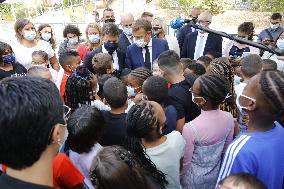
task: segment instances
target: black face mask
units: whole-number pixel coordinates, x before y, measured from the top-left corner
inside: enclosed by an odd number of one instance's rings
[[[114,23],[116,20],[114,18],[110,18],[110,19],[105,20],[105,23]]]

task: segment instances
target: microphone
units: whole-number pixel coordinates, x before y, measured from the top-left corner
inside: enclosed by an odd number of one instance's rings
[[[174,29],[180,29],[185,23],[189,23],[193,20],[185,19],[177,18],[175,19],[170,22],[170,26]]]
[[[221,31],[218,31],[203,27],[201,25],[195,24],[190,24],[190,26],[196,29],[202,30],[208,33],[212,33],[219,36],[224,37],[237,42],[240,43],[244,44],[264,50],[270,52],[274,54],[280,55],[283,54],[284,56],[284,51],[280,52],[280,50],[276,50],[271,48],[266,45],[261,43],[255,42],[241,38],[239,38]]]

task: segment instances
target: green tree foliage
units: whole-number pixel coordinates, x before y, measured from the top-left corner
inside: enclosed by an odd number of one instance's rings
[[[248,0],[248,1],[250,5],[253,10],[267,11],[272,12],[284,12],[284,0]]]
[[[232,2],[229,0],[160,0],[160,6],[163,8],[174,8],[181,9],[188,17],[191,8],[194,7],[198,7],[209,10],[211,12],[214,14],[216,14],[220,13],[229,8],[232,6],[230,2]]]

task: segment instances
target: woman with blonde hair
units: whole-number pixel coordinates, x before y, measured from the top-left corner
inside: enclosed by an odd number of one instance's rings
[[[85,58],[86,53],[96,49],[96,48],[100,47],[101,43],[101,33],[102,33],[100,25],[96,23],[89,23],[87,27],[85,32],[86,36],[86,42],[84,43],[79,44],[79,45],[77,48],[77,52],[78,52],[80,56],[82,61],[84,61],[84,56]]]

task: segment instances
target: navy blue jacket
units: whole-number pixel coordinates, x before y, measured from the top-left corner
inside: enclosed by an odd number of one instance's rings
[[[137,68],[140,67],[145,67],[144,62],[143,54],[142,52],[142,48],[139,47],[135,44],[133,44],[127,47],[126,57],[125,62],[126,68],[132,69],[132,70]],[[157,59],[160,54],[165,51],[169,50],[168,44],[166,40],[159,39],[155,38],[152,38],[152,62],[156,59]]]
[[[187,35],[184,42],[183,49],[181,54],[181,58],[187,58],[194,59],[194,55],[195,51],[196,43],[198,32],[196,31]],[[205,46],[203,54],[204,56],[207,52],[212,51],[223,54],[222,53],[222,37],[211,33],[209,33],[208,36]]]
[[[181,53],[182,52],[184,41],[185,38],[187,34],[191,33],[192,31],[193,33],[192,27],[188,24],[185,25],[177,31],[176,35],[176,39],[177,38],[180,49]]]
[[[127,37],[124,33],[121,33],[118,40],[118,44],[122,52],[126,53],[127,49],[127,47],[131,45],[131,43],[129,41]]]
[[[84,64],[89,70],[90,71],[93,73],[95,73],[93,68],[92,61],[93,58],[96,54],[101,53],[102,53],[102,47],[100,47],[86,54],[84,60]],[[116,51],[117,51],[117,52],[119,68],[119,72],[120,71],[125,68],[125,53],[121,50],[119,46],[118,47]]]

